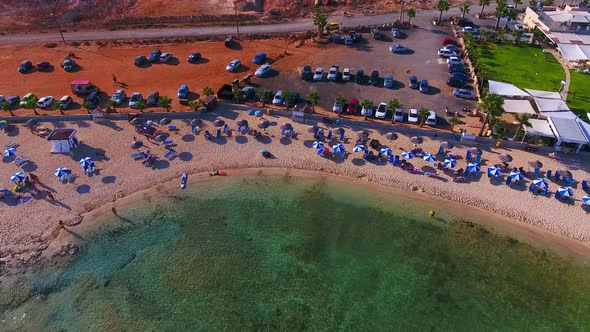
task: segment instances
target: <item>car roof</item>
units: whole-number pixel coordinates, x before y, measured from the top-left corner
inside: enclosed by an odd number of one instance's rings
[[[184,84],[180,86],[180,89],[184,89],[189,87],[188,86]]]
[[[393,75],[392,74],[388,74],[383,78],[388,79],[393,79]]]
[[[267,55],[263,52],[260,52],[256,54],[257,58],[259,56],[265,56]]]
[[[71,96],[67,95],[65,95],[59,100],[62,100],[71,99]]]
[[[428,80],[421,80],[421,82],[419,83],[426,84],[428,83]]]

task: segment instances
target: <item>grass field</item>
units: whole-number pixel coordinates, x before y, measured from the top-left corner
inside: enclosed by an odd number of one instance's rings
[[[590,111],[590,75],[579,72],[570,71],[571,79],[567,103],[571,110],[575,112],[576,114],[580,114],[582,119],[588,121],[587,112]]]
[[[565,74],[561,66],[552,54],[544,54],[541,48],[528,45],[517,45],[509,43],[498,44],[492,43],[487,43],[477,48],[476,52],[479,61],[484,69],[486,78],[513,84],[522,89],[528,88],[532,89],[552,91],[557,91],[560,86],[560,81],[565,80]]]

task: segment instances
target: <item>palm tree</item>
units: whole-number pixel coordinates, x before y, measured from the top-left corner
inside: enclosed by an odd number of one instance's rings
[[[462,12],[461,18],[464,19],[465,15],[470,13],[470,8],[469,4],[464,3],[460,8],[461,14]]]
[[[112,109],[113,112],[116,112],[117,103],[113,100],[111,98],[108,102],[109,109]]]
[[[504,28],[497,30],[497,34],[498,42],[502,43],[503,42],[506,40],[506,30]]]
[[[29,109],[33,110],[34,114],[37,115],[38,115],[37,110],[36,112],[37,103],[36,98],[31,98],[26,101],[24,107],[25,109]]]
[[[164,108],[167,111],[165,112],[169,112],[171,107],[172,100],[171,98],[166,96],[161,96],[163,97],[160,97],[158,102],[160,107]]]
[[[336,97],[335,98],[335,102],[343,107],[340,109],[342,110],[347,101],[348,100],[344,97],[342,96],[338,96]],[[341,116],[341,112],[338,112],[338,116],[340,117]]]
[[[325,28],[327,24],[327,19],[321,12],[317,11],[313,14],[313,24],[317,26],[318,28],[318,36],[321,36],[323,31]]]
[[[292,92],[289,90],[284,88],[282,97],[284,102],[284,103],[288,110],[288,103],[289,101],[292,97]]]
[[[494,30],[498,30],[500,19],[505,16],[508,8],[507,7],[506,0],[498,0],[497,3],[496,9],[494,13],[494,15],[497,19],[494,29]]]
[[[437,10],[439,10],[440,14],[439,17],[438,22],[441,22],[442,18],[443,11],[448,11],[450,7],[449,1],[447,0],[439,0],[436,6]]]
[[[490,0],[479,0],[480,7],[481,5],[482,7],[480,14],[480,18],[484,17],[483,16],[485,6],[489,6],[490,4]]]
[[[524,32],[520,30],[514,30],[512,34],[515,39],[515,41],[514,39],[515,44],[519,44],[523,35]]]
[[[54,100],[51,105],[51,107],[52,109],[57,111],[58,109],[62,115],[64,114],[63,111],[60,106],[60,102],[56,100]]]
[[[512,8],[510,9],[507,8],[507,9],[504,16],[508,18],[504,27],[505,30],[507,28],[510,21],[516,20],[516,19],[518,16],[518,14],[516,10]]]
[[[315,111],[315,107],[318,103],[320,99],[320,97],[317,91],[311,91],[310,93],[309,91],[308,97],[312,104],[312,110]]]
[[[261,89],[256,92],[257,96],[259,99],[263,104],[264,107],[267,101],[268,102],[272,95],[271,91],[266,89]]]
[[[425,108],[421,108],[419,111],[420,121],[420,126],[422,127],[426,121],[430,113],[430,111],[429,110]]]
[[[85,100],[82,104],[82,107],[87,110],[88,113],[90,113],[90,108],[91,108],[89,103],[86,101]]]
[[[514,5],[514,9],[516,10],[518,5],[522,4],[522,0],[513,0]]]
[[[491,93],[485,96],[479,104],[479,107],[483,110],[486,115],[483,122],[482,128],[480,131],[480,136],[483,132],[484,128],[489,121],[490,117],[495,118],[501,115],[503,111],[504,97],[500,95]]]
[[[147,107],[146,103],[142,100],[140,100],[140,101],[136,103],[136,108],[140,110],[140,112],[143,112]]]
[[[408,17],[408,22],[411,26],[412,23],[411,22],[412,18],[415,18],[416,16],[416,10],[413,8],[409,8],[405,10]]]
[[[392,122],[393,124],[394,120],[395,109],[401,106],[402,105],[400,101],[396,98],[395,98],[388,101],[387,106],[388,109],[392,110]]]
[[[232,90],[233,98],[236,102],[238,105],[245,96],[244,92],[238,87],[234,87]]]
[[[483,30],[480,30],[480,39],[482,43],[485,43],[487,40],[489,36],[489,31],[485,29],[481,29]]]
[[[521,128],[522,127],[526,126],[527,127],[532,127],[532,125],[529,120],[530,120],[531,116],[531,115],[527,113],[517,114],[519,113],[515,114],[515,119],[519,124],[513,138],[513,141],[517,136]]]
[[[3,101],[0,105],[0,107],[3,111],[8,112],[11,116],[15,116],[12,111],[11,109],[11,105],[7,101]]]
[[[368,99],[366,99],[361,102],[361,106],[367,110],[372,109],[374,106],[373,101]],[[364,119],[366,120],[369,112],[367,111],[365,114]]]
[[[453,133],[455,125],[457,125],[461,124],[461,121],[456,115],[449,119],[449,121],[451,124],[452,125],[451,130]]]
[[[213,95],[213,91],[211,87],[207,86],[205,88],[204,86],[202,93],[203,91],[203,95],[208,96]]]
[[[203,105],[203,102],[199,99],[196,100],[189,103],[189,105],[190,109],[195,112],[200,109]]]

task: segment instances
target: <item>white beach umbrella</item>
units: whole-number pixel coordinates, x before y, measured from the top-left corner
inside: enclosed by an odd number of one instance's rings
[[[88,157],[84,157],[86,158],[81,159],[79,163],[80,163],[80,166],[88,166],[93,163],[93,162],[92,158]]]
[[[504,173],[503,172],[499,167],[492,166],[488,168],[488,175],[490,175],[496,177],[500,176]]]
[[[383,147],[382,149],[381,147],[380,154],[384,156],[389,156],[393,154],[391,149],[387,147]]]
[[[324,143],[320,142],[321,141],[317,141],[312,144],[313,148],[320,149],[324,149]]]
[[[435,155],[431,154],[426,152],[423,157],[424,160],[428,162],[433,162],[437,160]]]
[[[465,171],[466,173],[470,173],[475,174],[480,171],[480,165],[477,163],[473,163],[473,162],[468,164]]]
[[[4,156],[8,157],[16,155],[17,150],[15,149],[17,148],[10,148],[6,150],[5,150],[3,154]]]
[[[457,161],[454,159],[445,159],[444,163],[444,167],[450,168],[454,168],[456,165]]]
[[[415,156],[414,155],[412,152],[408,151],[404,151],[401,155],[403,159],[411,159]]]
[[[345,151],[345,146],[339,143],[334,145],[333,146],[333,151],[336,153],[344,153]]]
[[[363,145],[357,145],[353,148],[353,152],[360,152],[366,150],[366,147]]]
[[[511,171],[511,173],[509,175],[512,179],[516,181],[520,181],[524,178],[521,172],[517,171]]]
[[[585,204],[590,205],[590,195],[584,195],[582,198],[582,203]]]
[[[19,173],[14,173],[11,177],[11,181],[16,182],[14,183],[21,182],[25,179],[26,175],[25,176],[24,172],[17,172]]]
[[[535,178],[537,179],[533,180],[533,185],[543,190],[547,190],[548,188],[548,183],[545,179],[541,178]]]
[[[63,176],[71,173],[71,170],[68,169],[64,167],[58,167],[54,172],[55,176],[59,178]]]

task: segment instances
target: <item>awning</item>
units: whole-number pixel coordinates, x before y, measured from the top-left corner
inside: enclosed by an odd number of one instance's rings
[[[549,117],[548,120],[555,130],[557,138],[563,142],[583,144],[587,144],[589,141],[588,139],[580,127],[577,120],[575,119],[560,117]]]
[[[569,119],[574,119],[578,117],[572,112],[570,111],[552,111],[550,112],[545,112],[541,114],[543,116],[547,118],[550,117],[557,117]]]
[[[558,48],[564,58],[570,61],[588,60],[589,59],[587,55],[583,52],[579,45],[573,44],[566,44],[558,43]]]
[[[536,114],[536,113],[531,104],[530,101],[526,100],[516,100],[506,99],[505,98],[503,107],[505,111],[505,112],[512,113],[521,113]]]
[[[562,99],[561,95],[557,92],[547,91],[538,90],[530,89],[525,89],[531,96],[540,98],[551,99]]]
[[[525,126],[524,127],[525,132],[529,135],[539,137],[544,137],[555,138],[553,132],[550,127],[549,122],[545,120],[534,119],[529,120],[531,127]]]
[[[504,96],[517,97],[522,97],[529,96],[529,94],[522,90],[512,84],[501,82],[490,80],[488,80],[489,86],[489,93],[496,94]]]
[[[567,111],[571,110],[569,108],[563,100],[559,99],[534,98],[535,103],[537,107],[541,113],[556,111]]]

